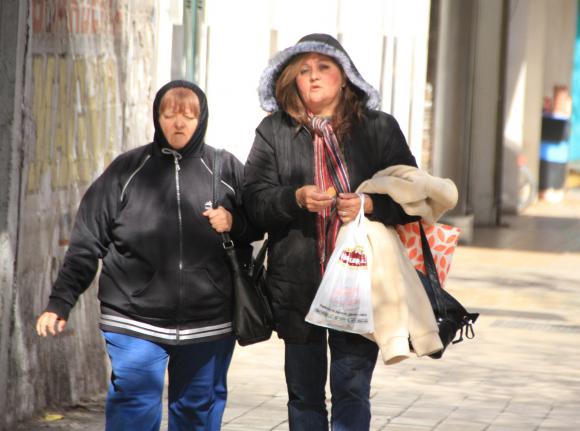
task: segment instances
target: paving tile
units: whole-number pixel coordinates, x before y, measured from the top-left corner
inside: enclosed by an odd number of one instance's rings
[[[372,430],[375,431],[429,431],[432,429],[431,427],[416,425],[391,424],[391,423],[377,430]]]
[[[504,425],[495,425],[493,424],[487,428],[486,427],[486,431],[536,431],[538,428],[534,426],[530,425],[516,425],[512,424]],[[568,430],[571,431],[573,430]]]
[[[451,419],[450,420],[446,420],[440,423],[437,427],[432,430],[436,431],[484,431],[488,425],[484,423],[469,421],[463,421]]]
[[[425,426],[431,428],[435,427],[443,418],[426,417],[422,417],[408,416],[404,415],[402,416],[394,417],[388,424],[406,425],[421,426]]]

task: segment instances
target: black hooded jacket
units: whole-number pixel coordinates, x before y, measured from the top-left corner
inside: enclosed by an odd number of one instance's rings
[[[305,127],[300,128],[290,116],[281,110],[275,97],[275,80],[292,57],[303,52],[317,52],[334,58],[342,67],[349,81],[365,93],[366,108],[362,119],[341,142],[348,171],[352,191],[378,171],[392,165],[403,164],[417,166],[396,120],[391,115],[372,109],[378,102],[378,93],[363,79],[338,41],[327,35],[314,34],[305,37],[292,47],[280,52],[272,61],[262,76],[259,91],[262,108],[275,111],[263,120],[256,130],[256,136],[245,167],[244,202],[252,223],[268,232],[268,288],[272,299],[278,335],[289,342],[302,343],[322,336],[322,329],[304,321],[321,280],[317,254],[316,214],[299,207],[295,197],[296,189],[315,182],[313,139],[311,132]],[[416,219],[409,216],[388,195],[371,195],[374,209],[369,218],[390,225],[405,223]]]
[[[172,81],[159,90],[153,104],[154,142],[119,155],[88,189],[81,202],[63,265],[53,286],[47,310],[66,320],[78,298],[94,279],[100,258],[102,262],[98,294],[101,305],[100,325],[103,330],[122,333],[169,344],[192,343],[231,335],[231,282],[220,235],[213,230],[207,218],[201,214],[212,204],[212,166],[215,150],[204,143],[208,114],[206,98],[202,90],[188,81]],[[173,150],[169,145],[158,123],[160,100],[168,90],[177,87],[189,88],[195,92],[200,101],[200,114],[197,128],[187,145],[180,150]],[[232,239],[239,243],[248,243],[258,237],[247,221],[241,206],[241,193],[243,166],[233,155],[224,151],[220,203],[233,214]]]

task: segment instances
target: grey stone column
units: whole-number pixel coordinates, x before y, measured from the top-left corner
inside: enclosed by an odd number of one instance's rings
[[[471,243],[474,224],[489,225],[495,222],[496,199],[495,180],[498,173],[496,157],[497,149],[497,111],[500,101],[501,31],[504,0],[449,0],[440,2],[439,39],[435,86],[433,163],[433,173],[438,176],[450,178],[456,183],[459,190],[459,200],[455,209],[446,216],[447,221],[462,228],[462,242]]]

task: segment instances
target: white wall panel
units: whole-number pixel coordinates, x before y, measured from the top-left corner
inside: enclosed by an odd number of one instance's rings
[[[256,0],[243,2],[224,0],[207,2],[207,19],[205,24],[209,30],[206,34],[206,73],[205,82],[199,82],[205,87],[210,111],[209,124],[206,142],[213,146],[228,149],[244,162],[253,141],[255,128],[265,113],[259,108],[257,90],[259,76],[268,62],[270,42],[270,13],[269,2],[265,0]]]

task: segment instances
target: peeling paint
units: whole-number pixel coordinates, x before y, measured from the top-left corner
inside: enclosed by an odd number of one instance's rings
[[[0,354],[0,378],[6,375],[5,405],[0,406],[0,430],[49,406],[69,405],[103,390],[107,384],[108,366],[98,325],[97,287],[94,283],[81,298],[71,314],[65,333],[56,338],[41,339],[34,332],[35,321],[46,305],[51,285],[63,260],[77,207],[86,188],[105,168],[115,156],[126,150],[149,142],[152,131],[150,108],[154,94],[148,71],[154,70],[155,48],[154,19],[157,1],[152,0],[28,0],[29,19],[23,19],[19,33],[29,38],[25,51],[11,53],[24,58],[24,88],[14,96],[13,104],[22,108],[22,134],[11,138],[19,143],[18,152],[22,165],[19,173],[22,192],[18,200],[17,246],[5,246],[6,235],[0,231],[0,269],[13,264],[15,275],[6,281],[0,274],[1,287],[13,290],[0,296],[0,311],[9,313],[2,316],[0,331],[3,358]],[[14,0],[1,8],[27,9]],[[11,182],[19,180],[3,174]],[[152,42],[151,46],[142,44],[144,40]],[[6,36],[2,27],[0,40]],[[15,255],[5,255],[15,249]],[[0,209],[3,215],[9,210]]]

